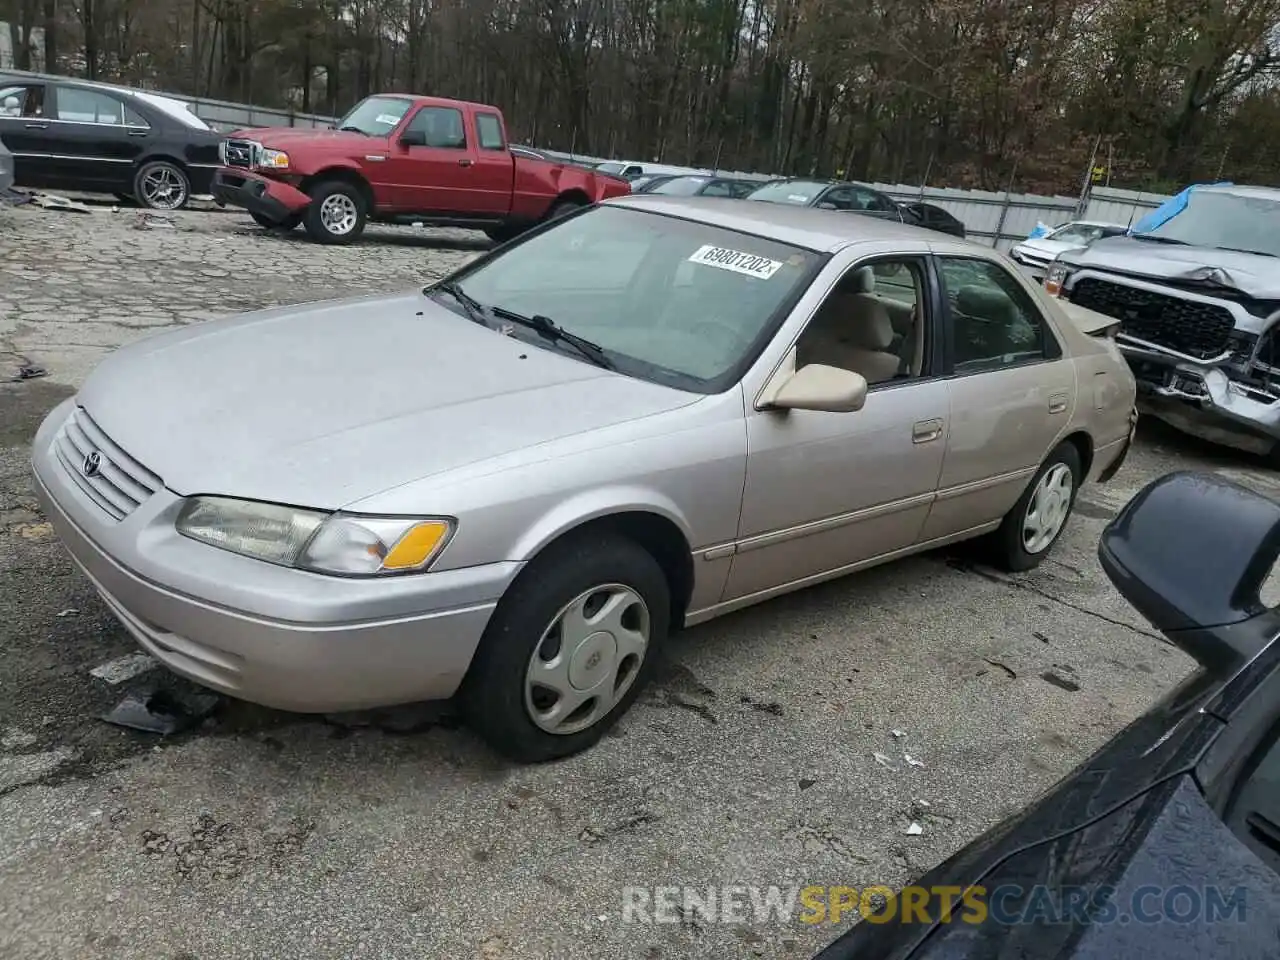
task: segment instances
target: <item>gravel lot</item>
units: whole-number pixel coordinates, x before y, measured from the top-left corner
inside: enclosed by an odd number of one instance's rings
[[[1151,477],[1189,465],[1219,470],[1274,494],[1277,479],[1257,462],[1193,442],[1144,421],[1138,449],[1112,484],[1087,489],[1055,557],[1034,573],[1012,579],[970,564],[963,553],[923,556],[800,593],[680,635],[656,685],[596,750],[554,766],[515,768],[496,760],[440,706],[341,718],[300,717],[229,702],[199,730],[166,739],[121,730],[96,719],[126,692],[166,678],[157,670],[113,688],[88,671],[135,648],[66,558],[36,508],[27,479],[27,446],[44,412],[71,392],[106,351],[159,329],[252,307],[417,286],[488,246],[480,234],[375,227],[357,248],[327,248],[265,233],[233,213],[184,213],[169,227],[141,228],[137,211],[62,213],[0,208],[0,381],[28,361],[48,368],[48,377],[0,385],[0,955],[205,960],[246,957],[531,958],[807,957],[838,930],[801,925],[623,924],[622,887],[634,884],[903,884],[1039,793],[1179,680],[1191,663],[1158,640],[1107,584],[1094,558],[1098,534],[1117,508]]]

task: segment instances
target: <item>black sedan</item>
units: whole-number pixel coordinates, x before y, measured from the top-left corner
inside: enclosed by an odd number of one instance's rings
[[[1213,474],[1173,473],[1148,485],[1108,524],[1098,551],[1103,568],[1126,599],[1170,641],[1202,665],[1187,680],[1020,815],[999,825],[901,893],[868,900],[864,920],[820,953],[815,960],[992,960],[996,958],[1127,958],[1260,960],[1280,957],[1280,608],[1268,606],[1261,591],[1280,553],[1280,505]]]
[[[53,81],[0,74],[0,133],[15,158],[15,184],[24,187],[107,193],[156,209],[171,210],[184,207],[192,195],[208,193],[218,162],[218,144],[222,138],[181,102],[146,92],[76,81]]]
[[[936,205],[916,201],[914,202],[900,202],[899,206],[920,226],[963,239],[967,236],[964,223],[946,210]]]
[[[787,179],[767,183],[747,195],[747,199],[788,205],[813,207],[850,212],[916,225],[914,220],[888,195],[865,185],[851,182],[804,179]]]
[[[734,198],[744,198],[758,187],[758,183],[730,178],[698,175],[664,177],[659,182],[646,184],[643,190],[638,191],[633,187],[633,192],[641,192],[661,195],[684,196],[704,196]]]

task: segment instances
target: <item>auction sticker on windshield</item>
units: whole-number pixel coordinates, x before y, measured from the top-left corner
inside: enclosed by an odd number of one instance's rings
[[[375,122],[394,126],[399,122],[399,118],[393,115],[387,114],[380,114],[375,118]]]
[[[763,279],[769,279],[783,266],[783,262],[744,252],[708,245],[703,245],[689,257],[689,262],[705,265]]]

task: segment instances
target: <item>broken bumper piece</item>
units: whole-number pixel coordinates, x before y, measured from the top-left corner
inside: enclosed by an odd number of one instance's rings
[[[237,206],[271,221],[279,223],[301,212],[310,202],[310,197],[294,186],[237,168],[225,167],[218,170],[213,180],[212,193],[216,203],[225,206]]]

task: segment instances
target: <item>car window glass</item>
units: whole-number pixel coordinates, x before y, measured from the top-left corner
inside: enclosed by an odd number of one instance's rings
[[[125,124],[130,127],[149,128],[150,126],[147,120],[126,104],[124,107]]]
[[[883,260],[847,272],[819,307],[797,343],[797,367],[815,362],[859,372],[872,387],[879,384],[924,376],[927,354],[925,349],[926,325],[922,320],[924,276],[921,264],[915,260]]]
[[[503,150],[504,142],[500,120],[495,114],[478,113],[476,119],[478,142],[481,149],[492,150]]]
[[[11,86],[0,89],[0,117],[38,117],[44,115],[43,109],[44,89],[40,84],[29,86]]]
[[[1280,874],[1280,735],[1280,729],[1273,729],[1248,768],[1246,774],[1235,787],[1224,814],[1224,821],[1234,834],[1274,871]]]
[[[120,100],[97,91],[68,87],[60,87],[56,94],[57,120],[74,122],[124,125],[124,104]]]
[[[406,132],[421,132],[425,137],[425,146],[444,149],[466,149],[466,140],[461,111],[455,108],[437,107],[423,107],[409,122]]]
[[[862,209],[866,210],[886,212],[895,212],[896,208],[888,198],[876,192],[862,188],[854,188],[854,192],[857,199],[858,206]]]
[[[702,191],[702,195],[716,197],[729,197],[733,196],[733,192],[729,183],[722,181],[711,181]]]
[[[834,187],[821,197],[820,205],[829,204],[839,210],[850,210],[861,209],[854,192],[851,188],[841,187]]]
[[[757,185],[749,182],[731,182],[730,187],[731,193],[734,198],[745,198],[757,189]]]
[[[600,344],[623,370],[686,389],[703,390],[723,376],[729,376],[770,331],[781,310],[797,295],[822,255],[765,238],[639,210],[602,206],[565,220],[489,258],[458,280],[465,291],[481,303],[506,307],[527,316],[539,314],[552,318],[563,328]],[[531,333],[531,342],[541,346],[548,341]]]
[[[944,257],[939,260],[939,268],[954,335],[955,371],[961,373],[1000,368],[1045,358],[1047,354],[1045,345],[1050,340],[1043,319],[1029,296],[1003,267],[986,260]]]

